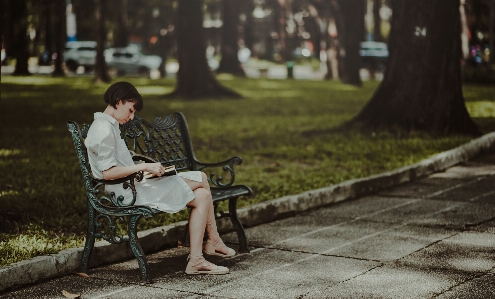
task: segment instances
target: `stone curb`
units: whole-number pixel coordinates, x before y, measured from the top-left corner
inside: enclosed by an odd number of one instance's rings
[[[313,190],[294,195],[286,196],[246,207],[238,210],[238,214],[241,221],[246,227],[254,226],[308,210],[353,198],[363,196],[396,185],[443,170],[461,162],[466,161],[495,148],[495,131],[458,147],[438,154],[409,166],[365,178],[349,180],[332,186]],[[38,282],[47,279],[68,274],[77,271],[83,248],[81,247],[61,251],[55,254],[36,257],[0,268],[0,291],[19,286]],[[183,221],[174,224],[138,232],[141,246],[145,252],[154,252],[164,247],[176,245],[180,235],[185,231],[187,221]],[[102,240],[96,243],[91,258],[91,267],[122,261],[134,257],[127,243],[115,245]],[[224,232],[232,231],[233,227],[228,219],[221,219],[218,223],[219,231]]]

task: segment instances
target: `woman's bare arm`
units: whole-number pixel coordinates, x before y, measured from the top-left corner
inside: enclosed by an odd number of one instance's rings
[[[146,171],[156,176],[161,176],[164,172],[164,167],[159,163],[142,163],[137,165],[129,166],[115,166],[108,169],[102,172],[103,176],[105,180],[111,180],[120,178],[125,177],[139,171]]]

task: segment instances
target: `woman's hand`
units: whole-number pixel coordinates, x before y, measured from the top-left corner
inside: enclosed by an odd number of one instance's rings
[[[161,176],[164,174],[165,170],[163,166],[159,163],[145,163],[146,169],[146,171],[156,176]]]

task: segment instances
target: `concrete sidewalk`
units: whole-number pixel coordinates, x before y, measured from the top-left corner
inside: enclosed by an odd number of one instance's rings
[[[148,256],[151,271],[156,283],[149,285],[140,285],[136,259],[92,269],[89,279],[72,274],[1,294],[0,298],[65,298],[63,291],[81,294],[81,298],[495,298],[495,156],[493,152],[416,181],[392,187],[371,195],[308,211],[290,217],[247,229],[248,240],[253,248],[251,254],[241,254],[229,259],[209,258],[212,262],[229,267],[232,273],[219,276],[189,276],[184,273],[188,248],[177,248],[165,250]],[[231,233],[222,236],[235,248],[236,235]]]

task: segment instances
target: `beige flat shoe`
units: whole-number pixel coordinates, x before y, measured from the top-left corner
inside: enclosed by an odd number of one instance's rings
[[[228,247],[225,245],[217,245],[217,244],[220,239],[215,240],[217,241],[212,241],[208,239],[206,243],[205,244],[203,252],[206,254],[210,255],[226,257],[234,256],[237,253],[233,249]],[[223,251],[219,251],[219,249],[227,249],[227,253],[226,255]]]
[[[189,256],[188,259],[189,261],[186,267],[185,273],[190,275],[201,274],[218,275],[225,274],[229,273],[229,269],[226,267],[216,265],[205,260],[203,256],[199,256],[193,257]]]

